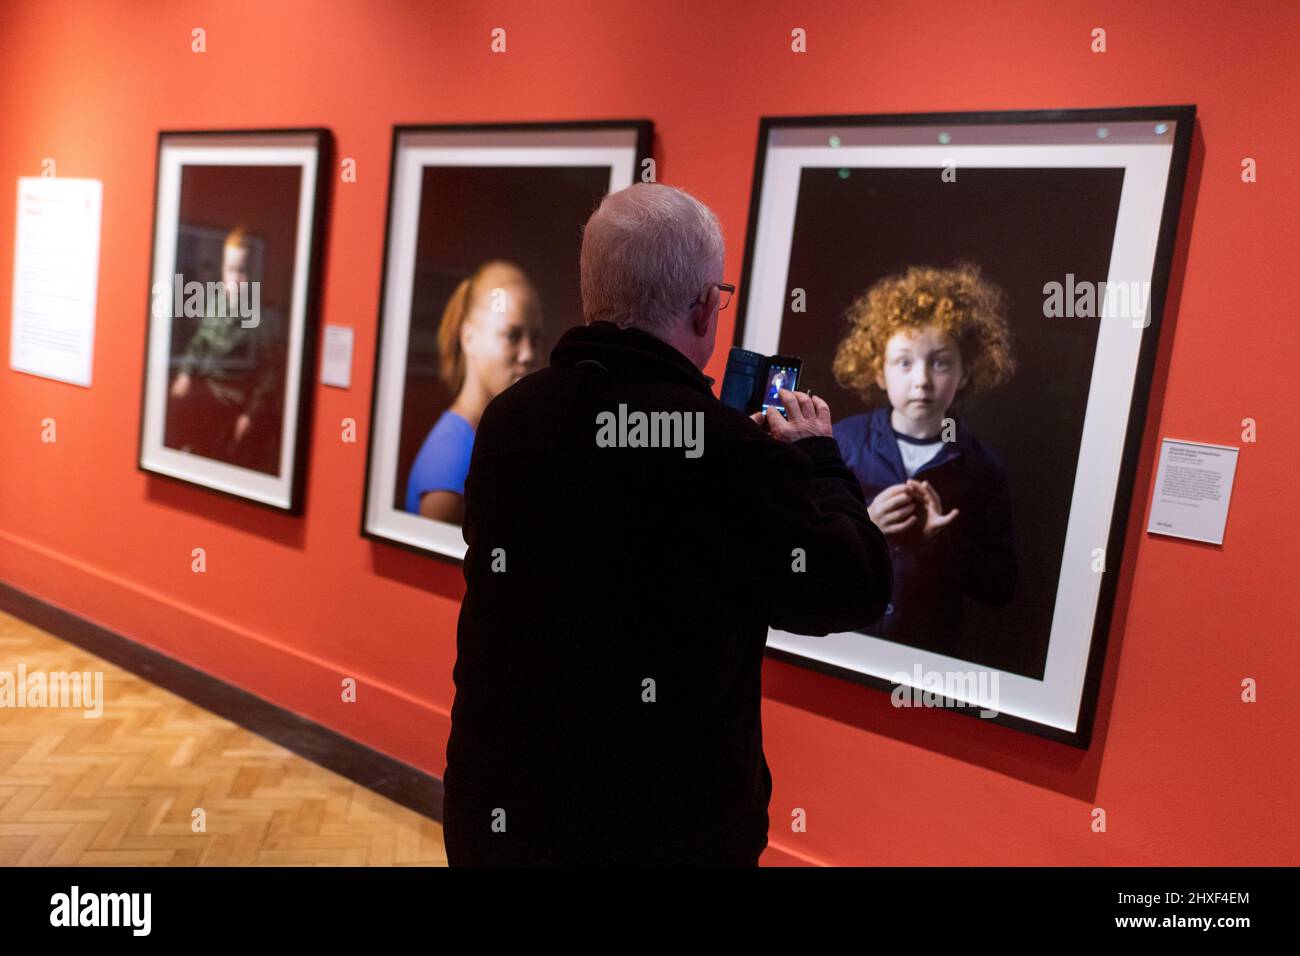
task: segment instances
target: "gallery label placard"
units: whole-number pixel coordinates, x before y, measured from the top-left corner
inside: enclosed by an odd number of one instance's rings
[[[324,331],[324,344],[321,367],[321,383],[325,385],[346,389],[350,388],[354,333],[353,328],[335,325],[326,325]]]
[[[103,183],[98,180],[48,177],[19,177],[18,184],[11,346],[11,369],[87,387],[91,386]]]
[[[1222,543],[1239,450],[1232,447],[1165,438],[1162,443],[1148,526],[1149,532],[1216,544]]]

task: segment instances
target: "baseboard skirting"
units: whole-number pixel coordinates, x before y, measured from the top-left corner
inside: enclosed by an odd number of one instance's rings
[[[443,780],[219,679],[0,580],[0,609],[30,624],[130,672],[350,780],[431,819],[442,822]]]

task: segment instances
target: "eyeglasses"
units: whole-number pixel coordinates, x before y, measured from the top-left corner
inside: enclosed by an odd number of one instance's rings
[[[727,308],[735,291],[736,287],[732,284],[726,283],[710,283],[708,288],[717,287],[720,291],[719,310],[723,310]],[[696,301],[696,303],[702,303],[707,301],[707,289]]]

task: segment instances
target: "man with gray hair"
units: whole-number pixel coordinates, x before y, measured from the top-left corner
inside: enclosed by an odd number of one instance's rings
[[[526,376],[492,401],[479,424],[465,487],[466,591],[460,615],[443,801],[446,848],[451,865],[532,864],[755,865],[766,844],[772,779],[761,747],[761,667],[768,628],[813,635],[865,629],[881,616],[892,585],[888,546],[868,514],[860,487],[839,455],[826,402],[803,393],[781,392],[788,414],[746,415],[719,403],[703,370],[714,351],[719,311],[729,302],[721,229],[712,211],[681,190],[658,184],[638,184],[605,197],[581,237],[581,286],[585,325],[568,330],[551,353],[549,367]]]

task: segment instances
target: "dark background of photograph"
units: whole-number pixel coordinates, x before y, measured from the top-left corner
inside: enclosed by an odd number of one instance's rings
[[[439,377],[437,333],[444,308],[459,282],[490,258],[513,262],[530,278],[541,300],[542,328],[536,368],[546,367],[551,350],[566,329],[582,323],[579,272],[581,229],[608,190],[612,171],[608,165],[573,167],[511,166],[467,167],[428,166],[423,170],[412,308],[395,487],[393,491],[394,508],[403,509],[410,468],[429,431],[454,398]]]
[[[255,238],[250,281],[260,281],[260,305],[266,328],[284,336],[287,345],[297,233],[302,171],[301,166],[235,165],[184,165],[181,171],[179,229],[174,273],[183,276],[184,281],[215,282],[221,280],[222,247],[230,230],[242,224]],[[248,449],[246,459],[267,466],[256,470],[279,475],[286,366],[280,365],[280,389],[276,399],[268,403],[262,416],[264,426],[251,431],[245,440],[257,445]],[[175,369],[202,319],[173,315],[169,351],[171,369]],[[174,401],[168,392],[168,418]]]
[[[959,260],[972,261],[1006,293],[1016,370],[1009,384],[959,401],[952,408],[1002,459],[1009,470],[1019,576],[1015,596],[1005,609],[964,601],[961,657],[976,664],[1042,679],[1099,325],[1097,318],[1043,317],[1044,284],[1051,281],[1104,281],[1108,272],[1123,176],[1123,169],[957,169],[955,182],[943,182],[937,169],[809,168],[802,170],[779,352],[803,357],[800,388],[811,387],[829,401],[835,422],[866,410],[860,395],[836,385],[831,370],[834,353],[848,326],[844,313],[856,295],[879,279],[915,265],[948,266]],[[790,312],[790,292],[797,287],[806,290],[806,312]],[[922,638],[910,646],[928,647]]]

